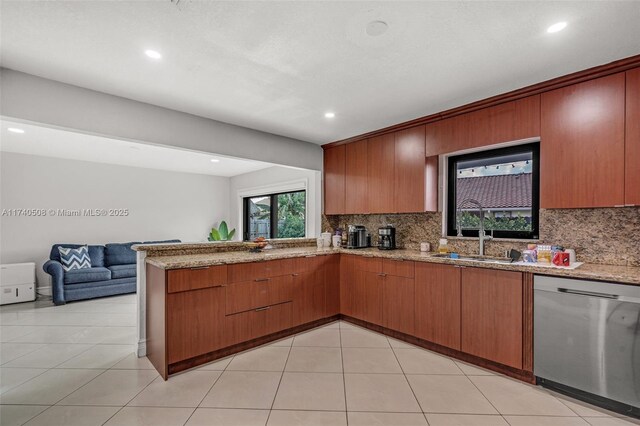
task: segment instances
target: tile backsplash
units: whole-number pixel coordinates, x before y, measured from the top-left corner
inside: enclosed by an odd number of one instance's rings
[[[636,266],[640,266],[640,206],[620,208],[575,209],[540,209],[540,239],[537,243],[559,245],[576,250],[577,260],[590,263]],[[371,234],[373,244],[377,244],[377,228],[392,223],[396,228],[398,248],[419,249],[420,242],[430,242],[434,251],[437,247],[438,241],[442,235],[442,212],[432,213],[353,215],[338,215],[322,216],[322,230],[333,232],[336,228],[351,224],[364,225]],[[526,248],[527,241],[523,240],[497,240],[487,242],[485,248],[487,256],[502,256],[507,249],[514,248],[521,251]],[[466,254],[476,254],[478,250],[478,239],[449,237],[449,245],[453,250]]]

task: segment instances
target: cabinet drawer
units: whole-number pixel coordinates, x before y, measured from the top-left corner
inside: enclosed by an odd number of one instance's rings
[[[221,265],[219,266],[213,266],[171,270],[168,271],[168,280],[167,289],[168,293],[172,293],[198,289],[223,286],[227,283],[227,265]]]
[[[292,327],[292,302],[282,303],[283,304],[272,305],[226,316],[225,319],[225,325],[226,345],[228,346],[248,341],[256,338],[287,329]]]
[[[292,300],[292,275],[279,276],[279,277],[255,279],[251,281],[246,281],[229,284],[226,288],[226,313],[227,315],[267,306]]]
[[[292,273],[299,273],[307,271],[313,271],[318,269],[322,266],[325,256],[310,255],[312,256],[308,256],[291,259],[295,261],[292,267]]]
[[[355,255],[353,261],[355,269],[370,272],[382,273],[382,258],[375,258],[360,256]]]
[[[383,259],[382,268],[383,273],[394,276],[409,278],[414,278],[415,274],[415,263],[412,261],[407,261],[395,260]]]
[[[263,261],[228,265],[228,279],[229,283],[241,282],[274,277],[286,274],[291,272],[290,269],[294,259],[286,259],[282,260]]]

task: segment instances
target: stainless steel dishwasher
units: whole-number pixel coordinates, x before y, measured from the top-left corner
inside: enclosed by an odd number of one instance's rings
[[[640,286],[624,285],[536,275],[534,279],[534,373],[540,384],[589,402],[626,414],[640,417]]]

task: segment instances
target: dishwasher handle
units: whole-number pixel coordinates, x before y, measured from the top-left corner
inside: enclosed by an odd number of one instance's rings
[[[597,297],[602,298],[618,300],[620,298],[619,295],[611,294],[596,292],[589,291],[579,290],[564,288],[558,288],[559,292],[563,293],[593,297]]]

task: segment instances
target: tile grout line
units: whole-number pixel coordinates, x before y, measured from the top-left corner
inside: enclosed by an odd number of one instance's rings
[[[280,379],[278,383],[275,394],[274,394],[272,403],[268,413],[267,418],[265,422],[265,426],[268,424],[273,409],[279,390],[281,384],[283,379],[287,364],[288,363],[291,352],[295,338],[298,335],[294,335],[291,341],[287,355],[283,368]],[[266,345],[263,347],[267,347],[270,345]]]
[[[404,378],[412,393],[417,404],[420,409],[425,420],[428,426],[430,424],[427,418],[423,408],[420,403],[408,379],[403,367],[398,358],[396,353],[396,349],[401,349],[399,348],[394,348],[390,341],[388,336],[385,336],[395,358],[402,372]]]
[[[493,403],[481,390],[469,376],[463,371],[464,374],[467,379],[478,391],[489,403],[496,411],[505,422],[509,425],[511,425],[511,424],[495,405]]]
[[[348,408],[347,401],[346,380],[344,364],[343,348],[342,341],[342,321],[338,321],[338,329],[340,345],[341,360],[342,370],[343,384],[343,388],[345,404],[345,408],[346,426],[350,425],[349,424]]]
[[[202,397],[197,405],[189,416],[184,423],[183,426],[187,424],[195,412],[195,411],[199,409],[202,403],[207,396],[211,391],[215,385],[220,379],[235,356],[236,355],[231,355],[230,358],[231,358],[225,367],[220,372],[220,373],[214,382],[210,387],[208,391],[204,393],[203,397]],[[192,371],[216,371],[214,370],[203,370],[195,369]]]

